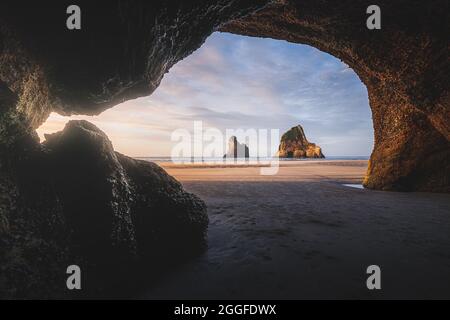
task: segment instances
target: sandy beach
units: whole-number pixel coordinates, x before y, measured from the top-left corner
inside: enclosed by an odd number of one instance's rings
[[[141,297],[147,299],[248,299],[353,298],[450,298],[450,236],[450,194],[382,192],[348,187],[343,184],[360,184],[367,168],[367,161],[297,161],[282,162],[278,175],[261,177],[258,166],[233,165],[219,168],[213,166],[160,164],[172,175],[182,182],[187,190],[197,194],[207,203],[210,222],[208,237],[208,250],[200,256],[168,273],[151,286]],[[374,264],[380,266],[382,274],[382,290],[369,291],[366,286],[366,267]]]
[[[167,162],[159,163],[167,172],[182,182],[193,181],[233,181],[240,182],[257,181],[261,182],[282,181],[310,181],[314,182],[321,181],[326,181],[340,183],[359,184],[364,176],[367,168],[367,160],[309,160],[307,161],[282,161],[278,162],[279,169],[276,175],[261,175],[261,169],[270,167],[270,162],[252,163],[247,164],[242,162],[219,164],[175,164]]]

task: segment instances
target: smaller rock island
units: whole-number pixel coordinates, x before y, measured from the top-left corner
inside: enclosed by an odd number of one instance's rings
[[[315,144],[308,141],[306,137],[303,129],[301,125],[292,128],[283,135],[281,139],[278,153],[278,157],[283,158],[325,158],[320,147]]]
[[[235,158],[233,159],[240,158],[249,158],[249,150],[248,145],[239,143],[236,137],[237,136],[233,136],[229,139],[228,144],[228,149],[227,153],[223,156],[224,159],[229,158]]]

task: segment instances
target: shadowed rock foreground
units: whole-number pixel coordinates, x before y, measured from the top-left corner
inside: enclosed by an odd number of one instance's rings
[[[41,164],[38,174],[45,186],[35,180],[27,186],[31,192],[40,191],[44,198],[38,199],[23,212],[10,203],[21,196],[2,181],[2,205],[9,205],[10,216],[1,214],[1,238],[2,250],[0,254],[2,271],[0,275],[1,293],[2,297],[55,297],[68,295],[65,289],[65,269],[72,264],[79,265],[86,279],[83,283],[82,297],[126,295],[128,290],[137,290],[140,276],[139,269],[146,265],[146,272],[175,262],[199,252],[205,247],[208,219],[204,202],[194,195],[184,191],[181,185],[156,164],[132,159],[115,152],[106,135],[95,126],[85,121],[70,121],[63,131],[47,136],[43,146]],[[42,277],[46,277],[49,281],[40,289]],[[117,293],[117,287],[125,291]],[[45,187],[45,195],[40,189]]]

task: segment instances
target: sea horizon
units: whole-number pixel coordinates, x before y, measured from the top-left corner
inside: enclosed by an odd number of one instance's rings
[[[369,160],[370,156],[328,156],[324,158],[289,158],[267,157],[253,157],[245,158],[241,157],[230,159],[226,159],[222,157],[178,157],[176,158],[168,156],[153,156],[143,157],[135,156],[134,159],[144,160],[154,162],[189,162],[193,163],[202,162],[219,162],[242,161],[271,161],[275,160],[284,161],[316,161],[339,160]]]

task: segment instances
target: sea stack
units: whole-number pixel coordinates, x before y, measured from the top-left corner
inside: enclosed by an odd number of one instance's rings
[[[308,141],[305,135],[303,128],[299,125],[292,128],[283,135],[281,139],[278,154],[279,158],[325,158],[320,147],[315,144]]]
[[[246,144],[242,144],[238,142],[236,137],[232,136],[229,140],[228,145],[228,149],[227,153],[222,157],[225,158],[249,158],[249,149],[247,145]]]

